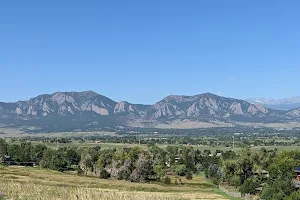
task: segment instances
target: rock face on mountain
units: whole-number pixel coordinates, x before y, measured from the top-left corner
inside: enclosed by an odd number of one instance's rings
[[[216,121],[225,122],[257,122],[261,123],[278,122],[286,122],[299,119],[300,113],[299,109],[288,111],[280,111],[266,108],[258,104],[252,104],[242,100],[222,97],[209,93],[192,96],[186,96],[172,95],[167,97],[153,105],[131,104],[125,101],[118,103],[106,97],[91,91],[83,92],[59,92],[52,94],[47,94],[38,96],[27,101],[19,101],[15,103],[0,103],[0,123],[9,126],[32,126],[37,127],[41,126],[48,127],[57,127],[67,124],[71,130],[73,126],[77,128],[95,125],[102,128],[126,127],[136,121],[142,121],[151,127],[151,124],[166,123],[180,120],[202,122]]]
[[[176,118],[187,119],[199,120],[226,119],[241,117],[250,119],[254,117],[262,117],[279,116],[282,112],[264,108],[259,105],[251,104],[245,101],[229,98],[221,97],[210,93],[207,93],[194,96],[174,96],[176,95],[169,96],[157,103],[150,107],[147,111],[147,116],[151,118],[172,119]]]
[[[91,91],[84,92],[58,92],[51,95],[41,95],[37,97],[31,99],[27,101],[21,101],[14,103],[5,104],[5,103],[0,104],[0,117],[9,117],[5,115],[8,115],[21,119],[40,118],[50,116],[62,115],[62,116],[79,114],[80,112],[84,112],[91,111],[97,114],[102,115],[109,115],[114,113],[115,102],[108,98]]]
[[[114,114],[121,115],[125,115],[140,116],[144,116],[146,112],[146,110],[151,106],[139,104],[131,104],[125,101],[120,101],[122,102],[117,103],[114,108]]]

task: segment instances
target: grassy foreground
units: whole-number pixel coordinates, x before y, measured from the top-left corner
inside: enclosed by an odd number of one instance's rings
[[[133,183],[125,181],[113,180],[107,180],[90,177],[82,177],[49,170],[45,170],[36,168],[14,167],[6,167],[0,166],[0,192],[5,192],[5,199],[18,199],[23,200],[36,199],[55,200],[59,199],[70,200],[87,200],[100,199],[115,200],[119,199],[138,200],[144,200],[148,199],[161,200],[165,199],[168,200],[190,199],[223,200],[228,199],[217,193],[215,187],[200,176],[190,181],[183,179],[184,185],[180,186],[159,184],[155,183]]]

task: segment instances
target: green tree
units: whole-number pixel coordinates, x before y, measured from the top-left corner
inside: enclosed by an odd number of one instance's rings
[[[80,156],[80,152],[79,152],[77,147],[70,147],[66,149],[66,156],[68,160],[71,165],[78,165],[79,162],[81,157]]]
[[[260,185],[259,183],[254,180],[250,178],[250,179],[245,180],[243,184],[240,186],[239,191],[243,194],[255,194],[256,192],[256,187],[257,189]]]
[[[68,162],[65,154],[64,153],[64,152],[57,150],[47,149],[44,154],[42,160],[40,161],[40,165],[42,168],[46,168],[54,170],[63,171],[68,166]]]
[[[23,141],[20,145],[16,144],[9,145],[8,148],[8,153],[15,161],[20,162],[30,162],[35,161],[35,154],[33,146],[30,142]]]
[[[291,194],[289,197],[285,198],[285,200],[300,200],[300,190],[299,190],[297,191],[296,191],[292,193]]]
[[[4,156],[7,155],[8,147],[8,146],[5,140],[1,138],[0,139],[0,162],[4,160]]]
[[[179,149],[179,164],[184,164],[189,171],[196,171],[195,166],[195,152],[193,148],[194,147],[188,146],[181,146]]]
[[[185,175],[189,172],[188,171],[187,167],[183,164],[181,165],[176,166],[175,170],[175,174],[179,176],[187,176]]]
[[[38,144],[33,147],[33,149],[34,159],[38,164],[39,162],[43,157],[44,153],[47,149],[47,146],[42,144]]]
[[[109,174],[105,169],[101,169],[103,170],[100,170],[100,178],[105,179],[106,179],[110,178],[111,174],[110,176],[110,172]]]
[[[167,158],[166,158],[170,163],[170,165],[173,165],[175,162],[175,158],[177,157],[178,153],[178,147],[176,146],[167,146],[166,150],[167,154]]]
[[[268,168],[271,179],[284,178],[294,179],[294,171],[295,167],[300,166],[300,151],[288,151],[286,152],[282,152],[275,157],[272,161],[272,162]]]
[[[115,161],[120,164],[123,164],[128,157],[127,153],[125,152],[123,148],[117,148],[113,156],[113,161]]]
[[[151,146],[149,150],[149,151],[151,154],[152,158],[154,161],[158,161],[158,159],[161,163],[165,163],[167,161],[166,158],[166,153],[167,155],[166,151],[165,151],[157,146]]]
[[[211,154],[211,151],[207,149],[206,148],[203,152],[205,156],[206,155],[207,156]]]
[[[21,156],[21,162],[29,162],[34,161],[34,153],[33,144],[32,146],[31,142],[22,142],[20,146],[21,146],[22,151]]]
[[[238,188],[241,184],[240,176],[234,175],[229,179],[230,186],[231,185],[235,187]]]
[[[114,155],[115,150],[111,149],[106,149],[102,150],[98,158],[97,162],[97,166],[99,169],[103,169],[107,166],[111,165],[112,163],[112,159]]]
[[[24,161],[23,160],[23,150],[22,150],[20,145],[16,144],[12,144],[8,146],[8,155],[12,157],[15,161],[20,162]]]
[[[162,176],[166,175],[165,174],[164,166],[161,162],[160,159],[157,164],[153,167],[153,170],[156,175],[158,180],[160,180]]]
[[[295,185],[290,178],[284,178],[282,179],[275,179],[275,180],[270,182],[265,186],[263,188],[262,193],[261,195],[262,199],[269,200],[273,200],[284,199],[290,196],[295,190]]]
[[[241,154],[238,160],[237,159],[236,174],[240,176],[241,184],[243,184],[245,180],[246,180],[251,177],[252,177],[253,173],[253,169],[254,165],[253,158],[252,160],[250,149],[243,149]]]
[[[270,176],[270,178],[268,182],[268,185],[263,188],[262,193],[262,197],[267,200],[271,198],[271,200],[288,198],[296,189],[295,185],[293,182],[295,174],[294,171],[295,167],[300,165],[300,151],[286,151],[276,155],[272,160],[272,161],[268,168]]]

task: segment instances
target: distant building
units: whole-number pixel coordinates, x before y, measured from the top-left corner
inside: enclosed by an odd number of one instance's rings
[[[256,178],[260,176],[261,174],[261,177],[265,179],[269,178],[269,172],[265,170],[258,170],[254,172],[254,177],[256,177]]]
[[[217,152],[216,157],[221,157],[222,155],[222,153],[218,153]]]
[[[296,175],[296,181],[299,182],[300,182],[300,166],[299,166],[297,167],[296,167],[294,171],[295,171]]]
[[[15,165],[15,163],[14,159],[7,155],[5,155],[4,158],[5,159],[1,162],[8,165]]]

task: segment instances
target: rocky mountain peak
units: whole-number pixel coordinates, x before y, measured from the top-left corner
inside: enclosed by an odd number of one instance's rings
[[[137,121],[142,121],[149,126],[153,123],[170,123],[175,120],[184,121],[195,121],[197,122],[218,121],[227,123],[235,121],[248,122],[276,122],[296,120],[300,119],[300,111],[297,109],[290,111],[280,111],[266,108],[259,104],[253,104],[242,100],[223,97],[209,93],[206,93],[192,96],[180,95],[171,95],[152,105],[132,104],[126,101],[116,102],[93,91],[85,91],[81,92],[57,92],[53,94],[48,94],[40,95],[27,101],[21,101],[14,103],[0,103],[0,123],[3,124],[7,123],[12,124],[16,123],[20,124],[43,123],[45,119],[52,126],[56,126],[56,119],[63,117],[63,119],[72,119],[71,123],[77,123],[78,120],[92,123],[96,122],[101,123],[97,121],[99,117],[107,124],[109,119],[127,126]]]

